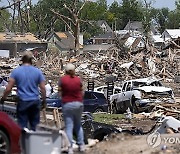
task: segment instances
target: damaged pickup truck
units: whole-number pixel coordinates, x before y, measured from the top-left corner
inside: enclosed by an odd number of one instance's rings
[[[163,103],[167,102],[170,103],[174,103],[175,101],[173,92],[171,88],[164,87],[160,81],[154,77],[150,77],[146,78],[138,79],[133,80],[125,81],[122,86],[122,92],[118,94],[111,95],[110,97],[110,101],[112,109],[114,113],[125,113],[129,106],[131,112],[136,113],[144,111],[150,111],[151,109],[151,103]]]

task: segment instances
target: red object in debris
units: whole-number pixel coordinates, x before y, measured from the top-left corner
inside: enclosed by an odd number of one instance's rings
[[[0,154],[1,152],[4,153],[9,153],[11,154],[16,153],[20,153],[20,141],[21,129],[18,125],[18,124],[14,123],[16,122],[8,116],[9,115],[4,112],[0,112],[0,148],[1,146],[0,150]],[[7,152],[4,152],[5,151]]]
[[[34,53],[34,57],[37,57],[38,53],[35,49]]]

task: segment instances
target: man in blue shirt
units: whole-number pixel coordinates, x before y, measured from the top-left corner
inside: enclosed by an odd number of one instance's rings
[[[27,127],[29,121],[30,127],[30,129],[34,130],[36,129],[36,125],[39,123],[40,119],[40,107],[41,103],[39,97],[39,89],[40,87],[42,98],[42,104],[44,109],[46,105],[46,97],[45,82],[45,78],[40,70],[32,65],[33,53],[28,51],[29,52],[25,52],[22,58],[22,62],[23,64],[17,68],[13,70],[10,76],[8,85],[7,86],[1,99],[1,103],[4,103],[4,101],[8,95],[11,91],[13,86],[16,84],[17,88],[18,103],[17,106],[17,116],[19,125],[23,128]]]

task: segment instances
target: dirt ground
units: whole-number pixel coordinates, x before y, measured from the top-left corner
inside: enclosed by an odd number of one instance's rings
[[[86,154],[136,154],[140,153],[145,154],[162,154],[166,153],[171,154],[179,154],[180,152],[180,145],[179,147],[180,141],[180,134],[167,134],[161,135],[162,140],[161,144],[154,148],[148,145],[147,138],[149,134],[145,135],[132,135],[125,133],[121,133],[117,134],[112,134],[104,139],[102,142],[97,143],[94,147],[90,148],[86,151]],[[135,128],[142,129],[143,132],[148,132],[155,124],[155,120],[151,120],[147,118],[133,118],[130,124],[126,119],[117,120],[113,123],[117,126],[124,129],[132,130]],[[173,138],[174,136],[178,137],[179,141],[178,143],[174,144],[164,143],[163,137]]]
[[[158,147],[154,148],[150,147],[147,143],[146,138],[147,140],[147,135],[139,136],[133,136],[125,134],[121,134],[117,135],[113,135],[106,141],[99,143],[95,146],[87,151],[86,154],[131,154],[136,154],[140,153],[145,154],[162,154],[166,153],[171,154],[179,154],[180,152],[180,147],[179,145],[180,143],[174,144],[167,144],[161,143]],[[165,136],[167,137],[171,137],[172,139],[172,134],[168,134],[161,136],[161,138]],[[176,137],[180,137],[180,134],[176,134],[175,133]]]

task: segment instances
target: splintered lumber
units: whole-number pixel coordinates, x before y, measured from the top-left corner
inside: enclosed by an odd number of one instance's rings
[[[41,123],[48,126],[55,126],[55,127],[60,129],[61,127],[62,129],[62,120],[63,122],[62,117],[62,115],[59,110],[58,108],[50,107],[49,107],[45,110],[46,109],[42,110],[41,115]]]
[[[158,105],[154,107],[156,108],[154,109],[160,109],[165,111],[168,112],[180,114],[180,111],[179,111],[175,109],[170,109],[160,105]]]
[[[44,121],[47,126],[48,124],[48,123],[46,115],[46,110],[44,108],[42,111]]]
[[[55,122],[57,128],[60,128],[61,126],[60,117],[59,113],[58,108],[54,108],[53,111],[54,122]]]

